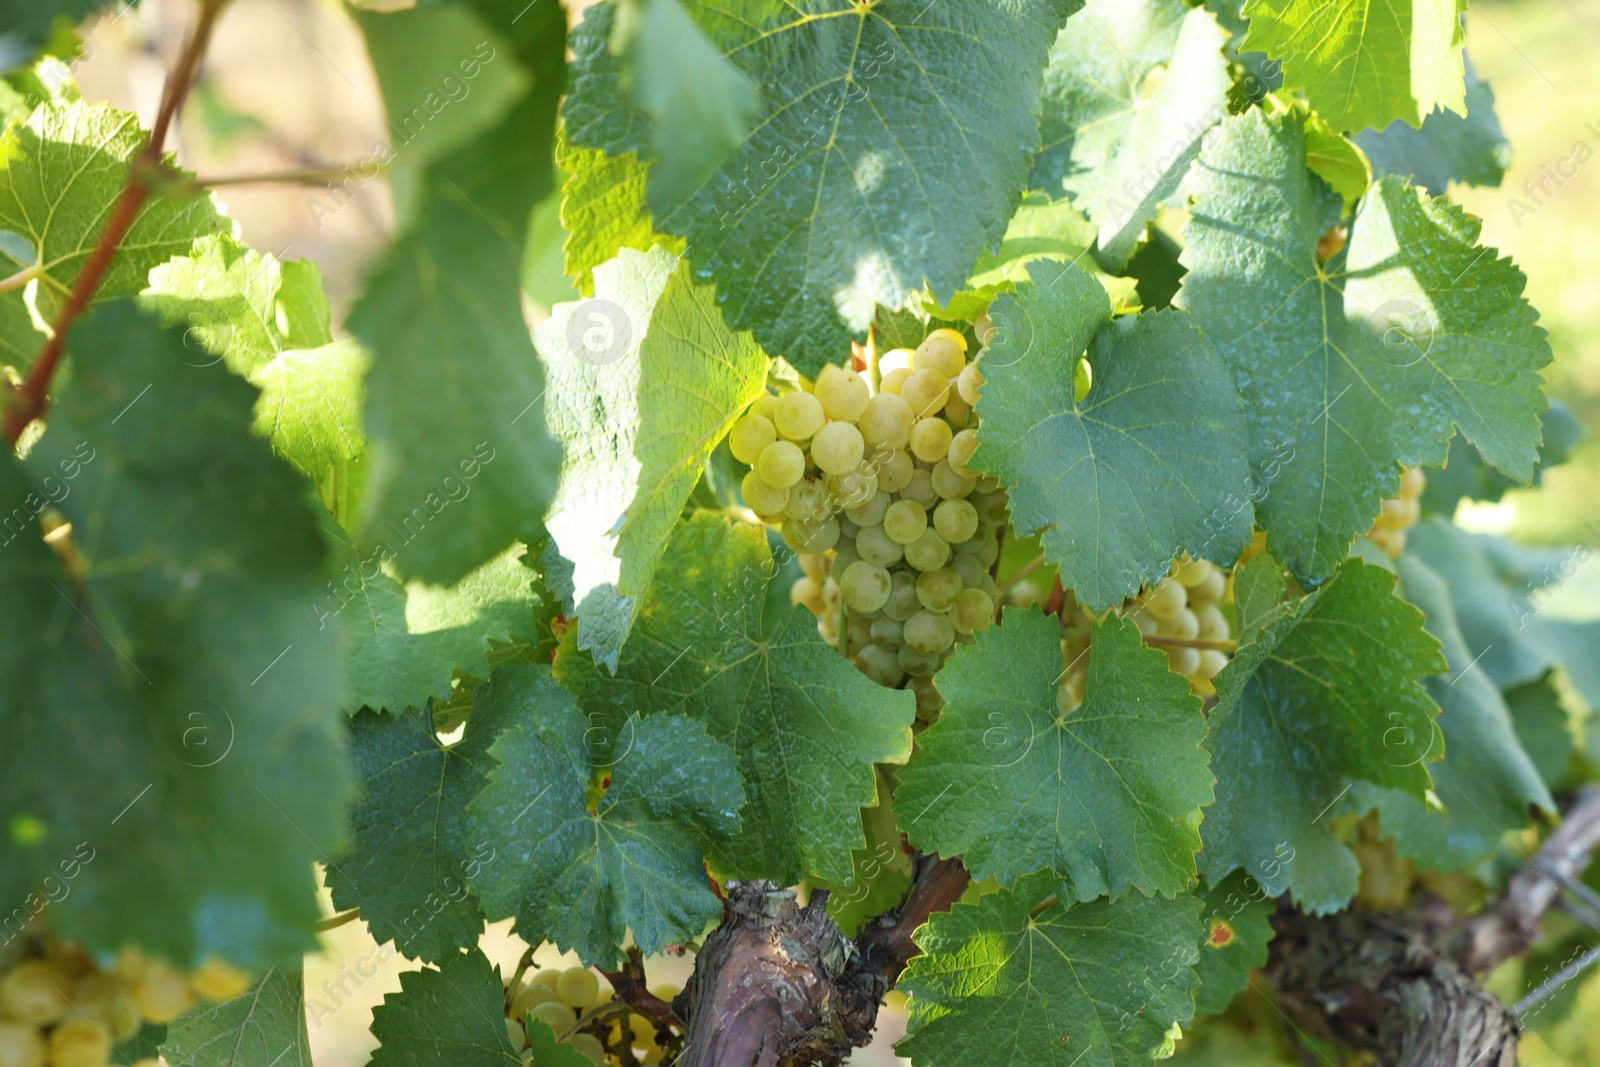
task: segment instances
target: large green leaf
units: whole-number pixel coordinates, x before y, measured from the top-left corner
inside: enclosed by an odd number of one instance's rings
[[[941,306],[960,288],[983,248],[997,245],[1023,186],[1038,139],[1039,85],[1049,46],[1079,0],[1024,0],[999,7],[985,0],[881,0],[872,4],[806,0],[789,6],[771,3],[734,14],[700,1],[682,7],[710,42],[758,90],[760,105],[752,131],[726,161],[685,200],[651,205],[662,229],[687,237],[687,254],[700,275],[714,277],[731,327],[752,330],[764,348],[810,375],[847,355],[850,338],[865,331],[877,304],[898,308],[925,283]],[[572,142],[615,154],[647,151],[652,135],[648,118],[619,89],[618,59],[609,48],[614,7],[604,2],[589,8],[573,35],[574,87],[564,110]]]
[[[357,539],[364,556],[385,546],[402,576],[448,585],[501,552],[540,521],[554,490],[560,451],[544,430],[544,382],[521,310],[521,245],[533,206],[554,188],[552,144],[556,102],[563,86],[564,18],[556,5],[534,5],[515,25],[518,53],[492,62],[522,62],[532,86],[495,125],[459,143],[414,178],[409,226],[385,258],[349,317],[349,327],[373,355],[365,411],[369,447],[364,515]],[[508,27],[515,12],[496,12],[488,24]],[[447,107],[433,121],[440,123],[465,121]],[[418,12],[401,11],[373,18],[400,19]]]
[[[1394,594],[1394,578],[1378,567],[1351,558],[1323,589],[1299,600],[1285,599],[1288,583],[1279,563],[1261,554],[1236,573],[1234,586],[1239,616],[1240,651],[1217,679],[1218,704],[1211,714],[1209,740],[1217,799],[1201,827],[1200,871],[1211,885],[1242,868],[1274,896],[1289,890],[1300,907],[1319,914],[1341,908],[1357,890],[1358,862],[1325,825],[1354,780],[1363,779],[1422,801],[1431,781],[1422,761],[1440,756],[1434,706],[1420,680],[1446,669],[1436,641],[1423,630],[1421,612]]]
[[[1424,513],[1436,513],[1446,518],[1453,516],[1462,498],[1499,501],[1507,491],[1520,487],[1517,481],[1486,464],[1476,448],[1458,434],[1451,441],[1448,458],[1443,470],[1427,470],[1425,488],[1421,500]],[[1549,407],[1541,417],[1541,445],[1532,484],[1536,487],[1542,484],[1544,471],[1567,461],[1572,450],[1584,436],[1584,427],[1572,412],[1558,400],[1552,399]]]
[[[379,1043],[371,1058],[372,1067],[432,1067],[447,1063],[455,1067],[516,1067],[522,1060],[510,1041],[505,1023],[504,986],[497,967],[492,966],[482,952],[476,949],[452,956],[437,969],[402,972],[399,992],[386,994],[382,1004],[373,1009],[372,1033]]]
[[[1090,0],[1057,37],[1044,78],[1043,147],[1029,182],[1058,195],[1064,190],[1098,227],[1098,245],[1114,262],[1125,262],[1162,201],[1173,194],[1199,147],[1201,136],[1225,115],[1229,78],[1222,50],[1226,35],[1209,12],[1174,0]]]
[[[910,691],[890,691],[869,681],[818,636],[813,618],[802,608],[793,608],[770,636],[762,632],[762,607],[774,563],[763,530],[700,511],[676,529],[613,679],[566,636],[555,662],[556,675],[578,692],[582,708],[615,737],[622,736],[628,715],[673,712],[703,720],[711,736],[734,748],[751,793],[735,844],[711,857],[725,874],[794,883],[808,872],[841,884],[852,878],[851,851],[865,846],[858,812],[877,798],[873,763],[904,763],[910,755],[915,703]]]
[[[979,363],[985,381],[978,405],[980,445],[970,464],[1011,488],[1013,523],[1024,536],[1042,531],[1046,557],[1060,568],[1062,581],[1095,610],[1105,610],[1165,574],[1173,556],[1185,551],[1202,558],[1233,560],[1249,540],[1251,487],[1245,412],[1217,350],[1186,312],[1171,310],[1111,320],[1109,303],[1100,285],[1071,265],[1037,261],[1030,269],[1034,278],[990,307],[997,334]],[[1075,398],[1076,358],[1087,348],[1094,383],[1082,401]]]
[[[1525,482],[1532,474],[1540,436],[1539,415],[1546,406],[1538,370],[1552,358],[1544,333],[1521,294],[1525,278],[1512,264],[1477,244],[1480,223],[1452,205],[1386,178],[1369,189],[1356,214],[1347,251],[1324,264],[1317,259],[1317,241],[1338,215],[1337,199],[1307,169],[1301,122],[1251,109],[1211,134],[1186,186],[1193,198],[1182,263],[1189,269],[1176,302],[1190,309],[1231,365],[1245,403],[1252,436],[1251,462],[1263,484],[1256,512],[1271,549],[1308,585],[1322,581],[1344,560],[1354,536],[1370,527],[1384,499],[1397,493],[1400,465],[1443,465],[1451,436],[1458,428],[1492,465]]]
[[[1304,91],[1312,106],[1339,132],[1381,128],[1398,119],[1416,127],[1437,105],[1465,115],[1462,16],[1467,0],[1248,0],[1243,11],[1250,23],[1245,45],[1282,62],[1284,86]]]
[[[910,841],[924,851],[961,856],[975,877],[1011,885],[1024,875],[1047,867],[1065,880],[1060,891],[1067,900],[1125,896],[1131,888],[1172,897],[1194,881],[1201,809],[1212,801],[1203,713],[1185,678],[1170,671],[1161,651],[1145,648],[1133,622],[1112,617],[1094,628],[1085,701],[1080,709],[1063,716],[1055,702],[1062,666],[1060,620],[1032,609],[1008,608],[1001,625],[978,635],[976,645],[957,649],[935,680],[947,704],[938,721],[921,733],[912,762],[898,774],[897,806]]]
[[[1195,1011],[1197,1015],[1221,1013],[1236,994],[1249,986],[1250,971],[1265,964],[1268,956],[1268,943],[1275,934],[1269,921],[1275,907],[1272,900],[1253,879],[1239,871],[1217,885],[1204,887],[1199,895],[1204,903],[1200,947],[1194,969],[1201,983],[1195,993]]]
[[[646,169],[632,152],[609,156],[601,150],[572,145],[564,130],[558,136],[556,152],[559,165],[566,175],[560,209],[560,221],[568,233],[564,248],[564,269],[582,296],[594,296],[594,270],[626,248],[644,252],[658,245],[680,254],[684,246],[682,239],[655,231],[645,199]]]
[[[0,640],[0,803],[13,831],[0,842],[0,893],[20,902],[59,864],[83,860],[69,896],[51,905],[52,925],[63,935],[108,952],[131,940],[188,966],[214,954],[253,968],[311,948],[318,911],[309,864],[326,859],[340,835],[348,781],[337,738],[341,643],[337,625],[321,630],[308,608],[321,594],[324,548],[299,478],[248,431],[255,390],[220,367],[191,367],[181,333],[163,330],[129,303],[94,310],[72,333],[73,377],[21,472],[9,459],[0,469],[10,512],[0,570],[5,587]],[[72,525],[68,570],[41,541],[31,519],[49,500]]]
[[[1382,130],[1366,130],[1354,138],[1371,163],[1376,175],[1392,174],[1409,180],[1434,195],[1443,195],[1452,181],[1477,186],[1499,186],[1510,160],[1512,149],[1498,121],[1491,86],[1477,77],[1470,60],[1466,62],[1465,116],[1451,111],[1435,110],[1425,116],[1419,129],[1399,119]]]
[[[1041,873],[1023,880],[1014,891],[1002,890],[934,916],[916,935],[921,954],[912,960],[898,986],[911,996],[909,1028],[896,1049],[918,1067],[986,1067],[995,1063],[1080,1067],[1135,1067],[1172,1053],[1173,1027],[1191,1017],[1200,902],[1187,895],[1170,900],[1132,895],[1114,903],[1104,899],[1068,906],[1054,897],[1055,880]]]
[[[615,967],[628,933],[645,954],[657,953],[670,943],[698,938],[723,910],[708,881],[699,843],[714,847],[730,837],[746,798],[732,751],[709,737],[703,724],[674,715],[627,719],[617,734],[607,736],[581,714],[571,694],[554,683],[543,668],[517,667],[499,670],[489,682],[497,700],[518,706],[519,722],[508,727],[488,752],[497,765],[489,773],[489,782],[470,807],[476,838],[493,846],[494,860],[486,863],[473,883],[491,919],[515,915],[518,932],[531,944],[547,939],[594,965]]]
[[[1519,741],[1498,686],[1473,662],[1474,654],[1459,631],[1448,584],[1421,560],[1409,555],[1401,560],[1402,593],[1423,612],[1428,632],[1439,641],[1450,671],[1426,679],[1427,692],[1442,709],[1438,719],[1444,758],[1429,765],[1437,807],[1399,791],[1361,784],[1350,793],[1351,810],[1379,809],[1385,834],[1394,838],[1399,851],[1427,870],[1465,869],[1494,853],[1507,833],[1528,826],[1531,808],[1553,813],[1555,802]]]
[[[287,1067],[313,1067],[306,1018],[302,969],[298,963],[291,966],[269,968],[250,990],[223,1003],[208,1006],[171,1023],[159,1049],[162,1056],[171,1067],[262,1067],[268,1065]]]

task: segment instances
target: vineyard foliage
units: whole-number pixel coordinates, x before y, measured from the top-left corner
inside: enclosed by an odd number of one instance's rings
[[[1596,771],[1585,730],[1600,701],[1600,622],[1546,609],[1583,554],[1470,532],[1452,521],[1461,500],[1494,500],[1563,460],[1581,431],[1542,391],[1551,351],[1517,269],[1447,189],[1500,181],[1507,149],[1489,90],[1464,58],[1463,3],[1278,0],[605,0],[568,11],[552,0],[461,0],[352,9],[387,110],[395,230],[346,314],[332,311],[317,265],[252,248],[212,191],[129,114],[81,97],[70,75],[92,0],[0,3],[0,348],[10,412],[38,394],[0,466],[0,969],[59,952],[132,982],[144,1026],[62,1063],[310,1064],[300,958],[318,949],[318,886],[421,967],[375,1013],[378,1066],[657,1063],[682,1048],[677,1024],[569,1017],[523,998],[477,946],[488,921],[605,971],[704,938],[722,919],[729,880],[824,889],[846,936],[902,902],[915,856],[961,857],[973,887],[917,933],[902,1054],[921,1067],[1015,1064],[1127,1067],[1172,1054],[1178,1038],[1243,1024],[1229,1007],[1267,957],[1272,910],[1394,906],[1423,881],[1458,901],[1495,893],[1570,788]],[[0,1023],[0,1063],[29,1066],[28,1049],[93,1040],[42,1014],[36,1030]],[[223,982],[157,1005],[151,974],[249,973],[248,1004]]]

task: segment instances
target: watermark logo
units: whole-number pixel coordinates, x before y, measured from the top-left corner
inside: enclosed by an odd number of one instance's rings
[[[583,301],[574,308],[567,322],[566,335],[569,352],[594,366],[606,366],[621,360],[631,349],[633,338],[632,322],[625,310],[612,301],[601,298],[591,298]]]

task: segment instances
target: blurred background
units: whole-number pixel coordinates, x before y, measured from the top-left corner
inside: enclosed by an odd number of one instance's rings
[[[336,0],[237,0],[224,17],[175,138],[181,164],[209,180],[300,173],[296,181],[222,183],[216,192],[249,244],[282,257],[317,260],[338,321],[357,291],[368,261],[383,244],[394,218],[389,188],[381,178],[364,184],[352,199],[333,195],[318,170],[363,160],[388,134],[379,96],[359,34]],[[1555,352],[1548,388],[1588,427],[1600,426],[1600,81],[1600,0],[1468,0],[1468,52],[1495,93],[1498,116],[1515,152],[1501,188],[1452,188],[1452,197],[1483,220],[1483,242],[1513,257],[1528,276],[1527,296],[1540,311]],[[144,0],[93,23],[75,71],[84,96],[136,112],[147,127],[153,119],[165,76],[190,20],[191,0]],[[358,1067],[375,1044],[367,1032],[371,1008],[398,986],[406,961],[379,948],[358,921],[328,932],[326,955],[307,961],[307,997],[329,1011],[315,1010],[310,1032],[317,1067]],[[1500,503],[1472,506],[1457,517],[1465,524],[1538,542],[1600,546],[1600,434],[1590,434],[1566,465],[1549,473],[1541,490],[1511,492]],[[1537,1067],[1600,1065],[1600,976],[1572,986],[1562,1010],[1545,1012],[1524,1041],[1524,1061]],[[1190,1064],[1252,1064],[1277,1062],[1243,1046],[1194,1048],[1182,1042],[1179,1059]],[[852,1058],[852,1064],[900,1064],[888,1046],[903,1032],[903,1014],[888,1012],[875,1045]],[[524,947],[498,923],[484,939],[485,952],[509,973]],[[685,959],[651,961],[650,980],[681,983],[690,966]],[[1600,577],[1593,559],[1564,594],[1593,601]],[[348,968],[364,958],[386,960],[373,979],[348,981]],[[545,285],[529,297],[529,319],[545,317],[539,301],[562,298]],[[1263,998],[1246,991],[1234,1009],[1267,1011]],[[345,978],[331,999],[323,987]]]

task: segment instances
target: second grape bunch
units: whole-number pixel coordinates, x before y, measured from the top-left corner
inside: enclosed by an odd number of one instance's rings
[[[597,975],[585,967],[542,969],[506,990],[507,1032],[525,1064],[534,1062],[532,1050],[527,1047],[527,1019],[536,1019],[546,1024],[562,1043],[569,1045],[599,1067],[624,1067],[628,1064],[657,1064],[675,1046],[671,1035],[641,1015],[628,1010],[619,1002],[614,1004],[612,991],[602,986]],[[668,1002],[679,992],[676,987],[656,986],[650,991]],[[581,1030],[578,1023],[587,1018]]]

